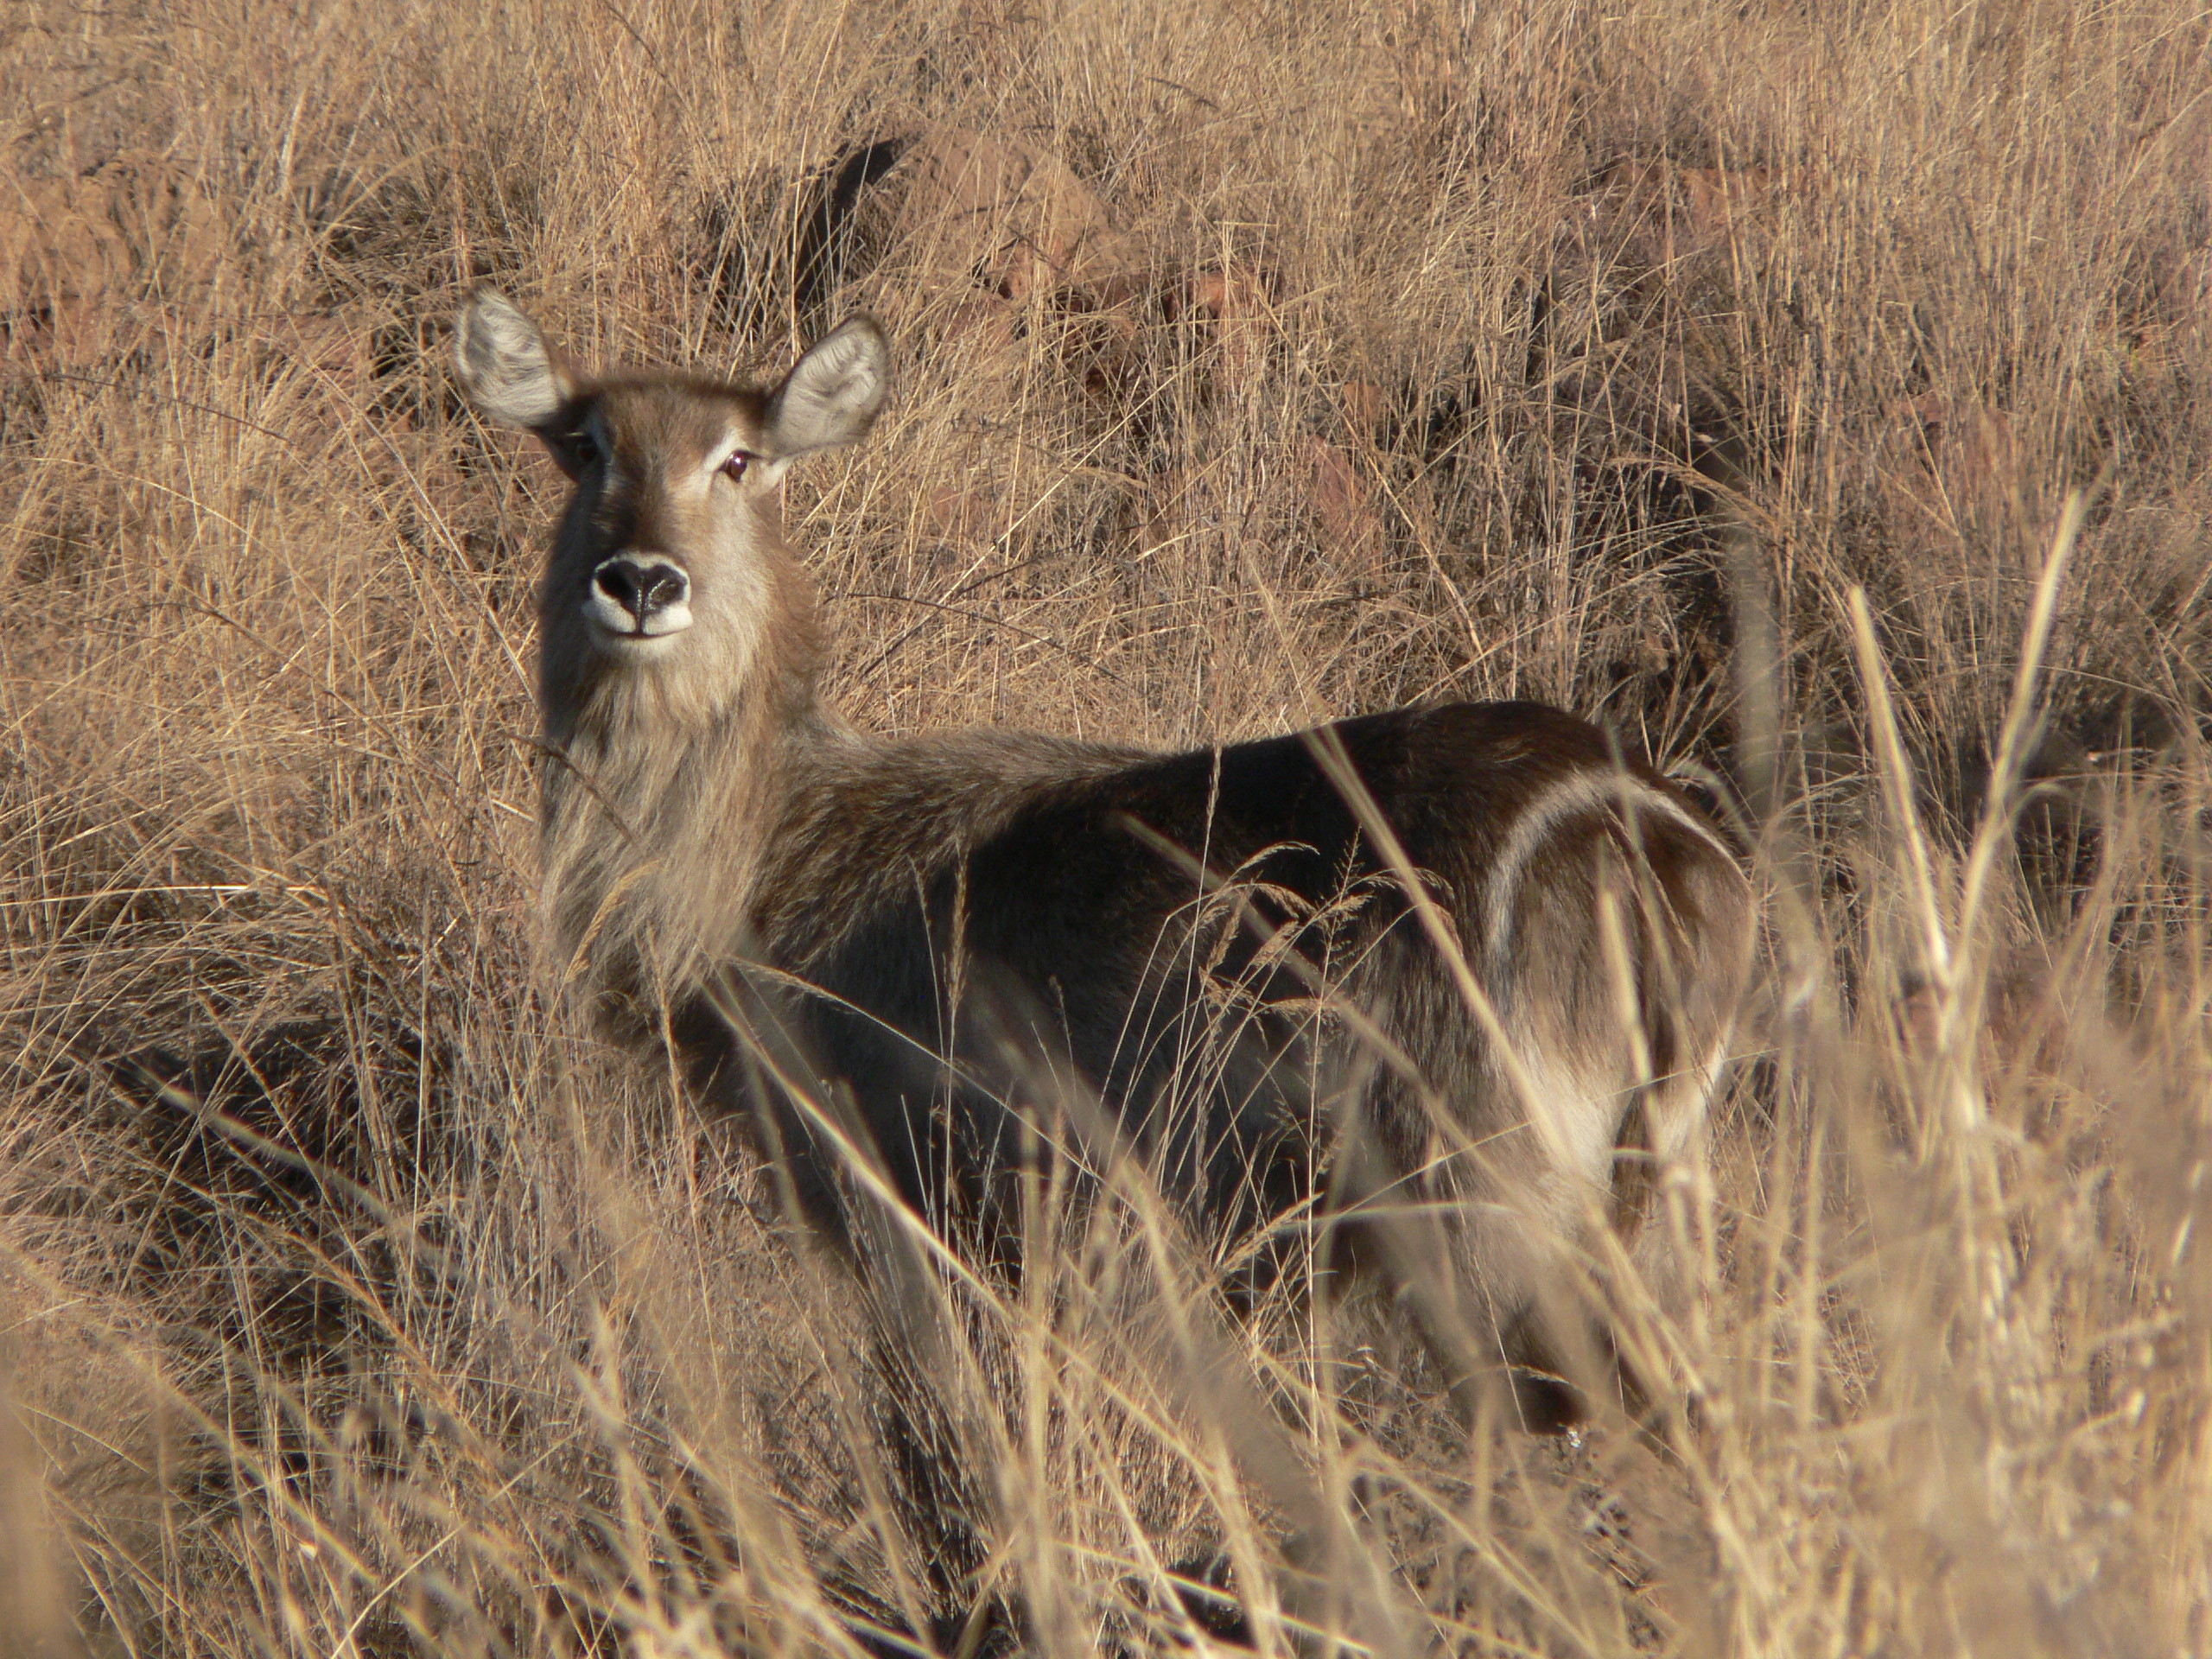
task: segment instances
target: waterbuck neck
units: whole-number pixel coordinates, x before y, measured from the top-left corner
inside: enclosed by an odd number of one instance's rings
[[[587,639],[555,637],[582,631],[572,605],[545,604],[541,853],[550,940],[567,980],[620,998],[676,995],[741,943],[770,845],[798,781],[814,769],[813,755],[851,742],[851,734],[822,704],[817,685],[822,652],[813,585],[766,524],[741,568],[725,572],[708,673],[698,651],[645,662],[598,660]],[[591,505],[582,491],[562,533],[588,527]]]
[[[813,588],[782,541],[780,487],[793,461],[857,441],[870,428],[889,393],[892,355],[879,326],[855,316],[814,344],[773,387],[664,371],[582,375],[506,298],[479,289],[456,318],[454,368],[478,411],[493,423],[535,433],[575,486],[554,539],[539,591],[540,707],[544,758],[541,831],[545,908],[564,983],[629,1000],[640,1013],[745,944],[756,893],[804,751],[836,743],[839,728],[820,708],[815,685],[821,654]]]

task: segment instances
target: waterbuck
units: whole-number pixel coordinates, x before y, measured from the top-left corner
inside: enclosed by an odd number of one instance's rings
[[[1327,1231],[1325,1261],[1382,1280],[1460,1386],[1483,1374],[1520,1377],[1523,1407],[1556,1424],[1580,1409],[1574,1389],[1530,1380],[1608,1345],[1559,1313],[1613,1225],[1654,1280],[1666,1278],[1666,1225],[1635,1228],[1653,1178],[1695,1156],[1750,957],[1751,893],[1724,838],[1677,788],[1590,724],[1533,702],[1434,705],[1345,719],[1312,731],[1174,754],[989,728],[890,739],[856,730],[821,700],[822,637],[812,584],[781,536],[779,487],[794,460],[863,436],[887,397],[891,354],[872,321],[847,321],[766,391],[675,372],[579,373],[508,301],[480,291],[457,321],[459,375],[484,417],[537,434],[575,483],[540,590],[543,883],[561,969],[624,1041],[673,1046],[700,1090],[741,1111],[804,1217],[852,1245],[856,1211],[891,1201],[989,1241],[1046,1147],[1087,1166],[1127,1153],[1204,1242],[1290,1217]]]

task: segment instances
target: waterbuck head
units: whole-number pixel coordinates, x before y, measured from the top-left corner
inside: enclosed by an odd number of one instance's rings
[[[857,440],[874,421],[890,386],[888,344],[873,321],[855,316],[814,346],[777,386],[766,391],[667,372],[581,376],[551,348],[532,321],[499,294],[479,290],[460,313],[454,354],[460,377],[474,406],[489,421],[535,432],[576,486],[552,545],[540,593],[542,709],[550,741],[621,742],[627,725],[690,728],[718,719],[747,697],[769,699],[785,719],[810,695],[816,648],[811,594],[782,543],[779,485],[795,458]]]

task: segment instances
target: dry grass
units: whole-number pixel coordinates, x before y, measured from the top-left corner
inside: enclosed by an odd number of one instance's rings
[[[1686,1219],[1710,1247],[1695,1317],[1657,1326],[1700,1403],[1667,1453],[1616,1428],[1568,1447],[1452,1429],[1417,1364],[1278,1308],[1223,1346],[1132,1339],[1126,1285],[1071,1251],[986,1323],[1001,1411],[970,1411],[958,1464],[1001,1516],[1003,1572],[1052,1651],[1199,1639],[1160,1592],[1161,1567],[1224,1548],[1270,1652],[1296,1646],[1290,1615],[1391,1654],[2202,1652],[2212,1646],[2212,1279],[2203,1262],[2212,1056],[2206,925],[2212,385],[2212,22],[2163,0],[1794,7],[1519,0],[1500,7],[1078,3],[439,6],[19,2],[0,22],[9,181],[0,184],[0,1647],[139,1654],[852,1651],[849,1619],[927,1596],[926,1564],[884,1509],[872,1426],[886,1412],[844,1291],[789,1249],[725,1135],[577,1033],[533,991],[530,585],[558,477],[458,409],[439,340],[460,294],[492,277],[597,357],[769,365],[847,304],[892,315],[911,354],[888,429],[796,489],[791,518],[830,599],[843,706],[886,730],[988,721],[1178,743],[1430,696],[1542,696],[1732,775],[1749,803],[1774,916],[1771,999]],[[1039,285],[1002,304],[905,244],[799,282],[815,180],[853,144],[940,123],[1014,137],[1074,169],[1122,238],[1085,309]],[[2034,690],[2023,792],[1997,755],[2034,597],[2072,490],[2085,502]]]

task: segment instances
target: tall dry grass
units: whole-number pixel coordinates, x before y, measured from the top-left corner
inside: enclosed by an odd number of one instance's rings
[[[1769,984],[1717,1128],[1711,1176],[1670,1199],[1700,1252],[1702,1298],[1679,1323],[1615,1292],[1696,1402],[1659,1440],[1604,1427],[1567,1445],[1459,1430],[1387,1321],[1347,1327],[1293,1300],[1226,1326],[1167,1243],[1046,1253],[951,1361],[948,1498],[976,1505],[1040,1649],[1208,1642],[1165,1581],[1184,1562],[1226,1560],[1261,1648],[1513,1653],[2202,1652],[2212,1646],[2212,1281],[2202,1260],[2212,1058],[2206,925],[2210,22],[2158,1],[1879,5],[430,5],[20,2],[3,22],[8,179],[0,184],[0,1643],[38,1653],[853,1652],[855,1630],[948,1611],[882,1449],[888,1404],[850,1287],[793,1249],[748,1163],[660,1078],[599,1052],[534,988],[530,584],[558,477],[456,405],[440,331],[469,284],[498,281],[594,357],[769,366],[847,304],[894,315],[907,349],[900,403],[868,452],[816,468],[790,505],[837,627],[836,696],[880,729],[993,721],[1178,744],[1425,696],[1537,696],[1606,715],[1656,752],[1727,775],[1771,899]],[[978,289],[902,249],[802,271],[819,177],[855,144],[940,124],[1012,138],[1075,169],[1125,238],[1121,289],[1077,314],[1039,289],[975,319]]]

